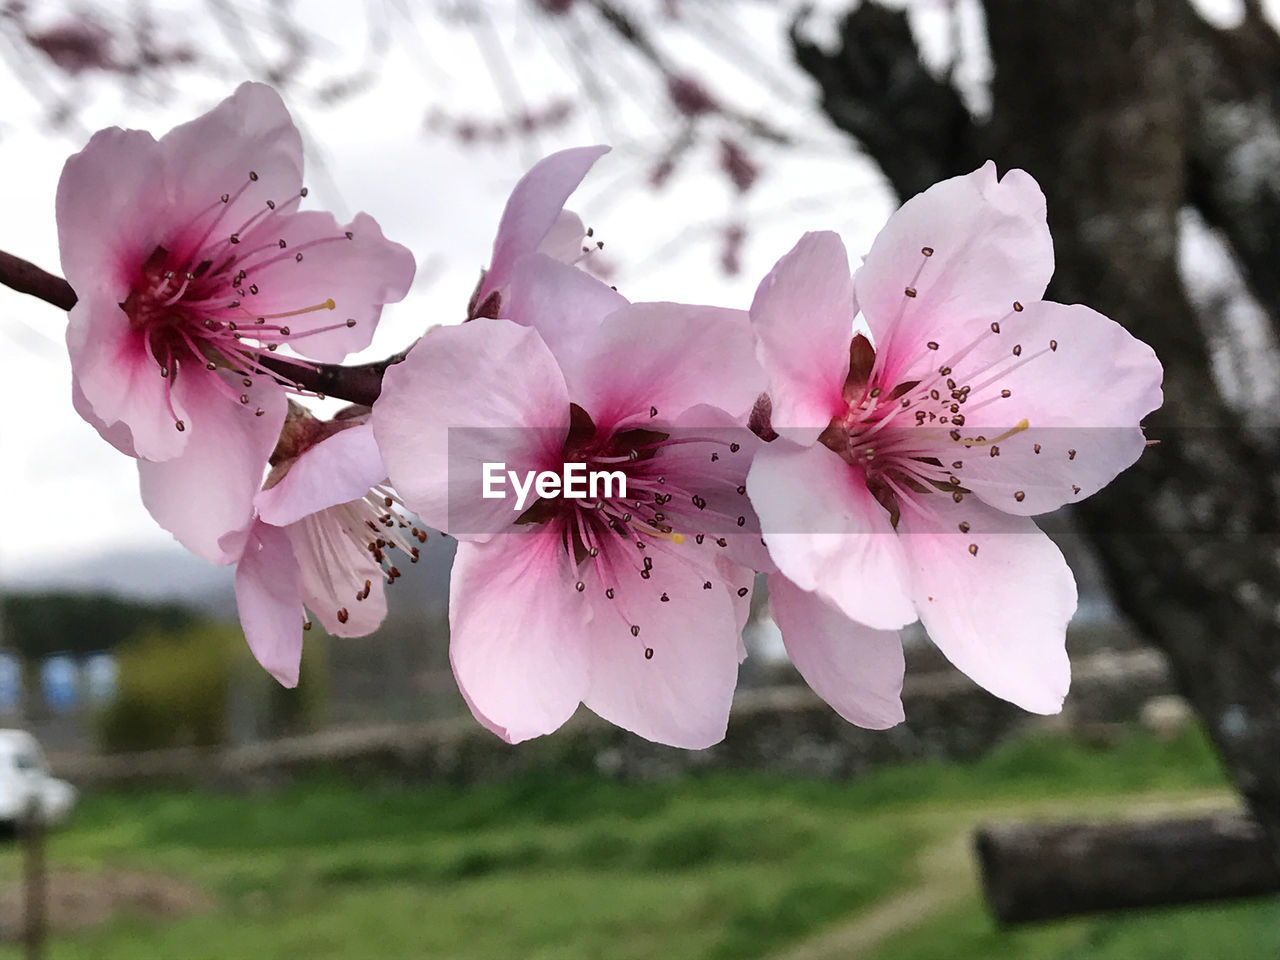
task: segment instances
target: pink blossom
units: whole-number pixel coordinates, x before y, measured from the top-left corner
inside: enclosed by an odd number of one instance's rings
[[[332,636],[363,636],[375,630],[387,613],[384,586],[400,575],[389,551],[397,547],[413,563],[426,533],[406,522],[399,499],[389,485],[366,413],[360,418],[323,422],[304,416],[289,419],[268,484],[255,500],[260,515],[251,528],[237,566],[235,588],[241,623],[248,643],[258,661],[285,686],[296,686],[306,620],[304,604]]]
[[[843,244],[833,233],[808,233],[762,282],[750,311],[773,400],[773,425],[781,435],[754,459],[747,485],[781,576],[770,579],[775,614],[792,658],[814,688],[850,719],[867,718],[868,704],[893,705],[901,678],[901,660],[891,631],[918,617],[950,661],[992,692],[1033,712],[1057,712],[1070,684],[1064,629],[1076,606],[1075,582],[1060,553],[1029,517],[1090,496],[1136,460],[1146,444],[1139,421],[1161,404],[1161,368],[1151,349],[1088,307],[1042,301],[1054,262],[1043,197],[1032,177],[1015,169],[999,180],[991,163],[971,174],[942,182],[906,203],[887,223],[852,280]],[[858,304],[870,334],[851,335]]]
[[[704,747],[723,737],[736,676],[753,572],[741,563],[760,539],[744,492],[753,436],[740,425],[763,386],[746,317],[742,312],[672,304],[628,304],[619,298],[575,300],[573,270],[543,258],[542,297],[524,314],[529,326],[491,317],[429,331],[402,362],[388,370],[373,415],[374,431],[396,488],[423,521],[460,539],[451,582],[451,660],[462,694],[481,723],[512,743],[557,730],[582,702],[601,717],[651,740],[686,747]],[[626,498],[602,491],[586,501],[548,495],[517,513],[510,500],[482,496],[483,464],[499,463],[516,472],[561,470],[570,461],[626,474]],[[543,339],[542,330],[561,330],[561,319],[538,316],[536,306],[578,318],[578,336]]]
[[[562,208],[597,159],[610,149],[606,145],[567,149],[548,156],[533,166],[516,185],[505,207],[496,235],[489,267],[483,272],[468,309],[468,318],[510,316],[505,300],[509,295],[516,263],[526,255],[539,253],[565,263],[575,263],[583,254],[583,241],[587,232],[578,216]]]
[[[265,85],[246,83],[213,110],[155,140],[147,132],[112,128],[100,131],[65,166],[57,193],[57,214],[63,270],[78,296],[67,332],[77,410],[110,442],[139,461],[143,499],[157,521],[194,552],[215,562],[228,563],[240,554],[252,519],[252,502],[285,416],[286,393],[297,389],[291,378],[264,366],[263,357],[283,345],[310,359],[331,363],[369,344],[382,304],[403,298],[413,277],[413,258],[405,248],[385,240],[373,219],[362,213],[343,227],[329,213],[297,210],[303,196],[301,139],[278,95]]]

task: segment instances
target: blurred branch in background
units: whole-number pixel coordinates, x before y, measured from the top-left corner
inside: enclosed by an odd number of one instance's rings
[[[719,260],[732,272],[751,223],[742,202],[781,151],[840,157],[849,148],[815,108],[811,88],[789,64],[783,48],[768,49],[761,38],[778,35],[788,11],[773,4],[666,0],[402,0],[390,3],[335,4],[331,16],[302,16],[291,0],[207,0],[178,9],[112,0],[88,0],[76,5],[0,0],[0,71],[7,70],[39,105],[49,128],[85,134],[79,114],[114,84],[130,98],[162,102],[177,99],[195,82],[225,85],[248,77],[271,83],[293,101],[334,108],[370,89],[399,54],[394,71],[412,70],[420,82],[400,85],[400,108],[410,128],[417,112],[422,133],[478,148],[501,143],[516,146],[528,166],[545,152],[538,141],[579,119],[591,124],[657,190],[687,172],[715,176],[724,186],[724,224],[712,239],[723,247]],[[309,149],[313,171],[326,178],[322,159]]]

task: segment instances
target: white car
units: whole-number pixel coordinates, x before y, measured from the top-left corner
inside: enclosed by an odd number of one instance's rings
[[[77,795],[75,788],[69,783],[51,776],[41,748],[33,736],[26,731],[13,729],[0,729],[0,822],[11,830],[33,806],[44,825],[54,825],[65,820],[75,803]]]

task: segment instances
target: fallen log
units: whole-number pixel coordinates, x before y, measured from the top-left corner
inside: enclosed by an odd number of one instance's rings
[[[1097,912],[1250,897],[1280,892],[1280,869],[1271,857],[1262,828],[1248,815],[1225,814],[1145,822],[1075,823],[1006,823],[979,827],[974,838],[984,894],[995,919],[1002,924],[1015,924]]]

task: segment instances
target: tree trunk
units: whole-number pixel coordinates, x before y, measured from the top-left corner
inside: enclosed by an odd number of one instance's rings
[[[1259,826],[1250,819],[1232,814],[1183,820],[1167,820],[1144,824],[1012,824],[986,827],[978,831],[975,842],[986,899],[999,923],[1012,924],[1122,908],[1141,908],[1269,894],[1280,891],[1280,870],[1267,852]]]
[[[1206,25],[1180,0],[984,0],[994,71],[991,121],[957,134],[954,115],[940,118],[950,135],[927,138],[900,124],[895,129],[921,149],[950,143],[950,155],[937,157],[937,177],[967,172],[977,165],[967,145],[978,142],[1003,170],[1021,166],[1037,178],[1046,193],[1058,264],[1049,298],[1092,305],[1153,346],[1165,366],[1165,405],[1147,420],[1147,434],[1161,442],[1109,488],[1075,508],[1074,517],[1100,558],[1121,610],[1169,656],[1181,689],[1196,708],[1280,862],[1280,596],[1275,455],[1250,442],[1239,413],[1228,408],[1211,375],[1207,344],[1178,272],[1178,217],[1183,207],[1202,194],[1229,195],[1229,158],[1205,156],[1204,110]],[[842,66],[857,59],[847,48],[871,45],[866,2],[845,20],[841,49],[829,56],[796,37],[796,59],[824,86],[823,105],[834,123],[852,131],[847,117],[875,114],[877,123],[895,126],[895,111],[842,77]],[[901,164],[902,150],[879,150],[883,137],[862,141],[900,193],[919,189],[920,159]],[[840,96],[865,97],[857,109],[837,103]],[[885,44],[892,31],[879,31],[875,44]],[[896,61],[900,72],[908,54],[900,49]],[[1226,95],[1216,86],[1217,109]]]

